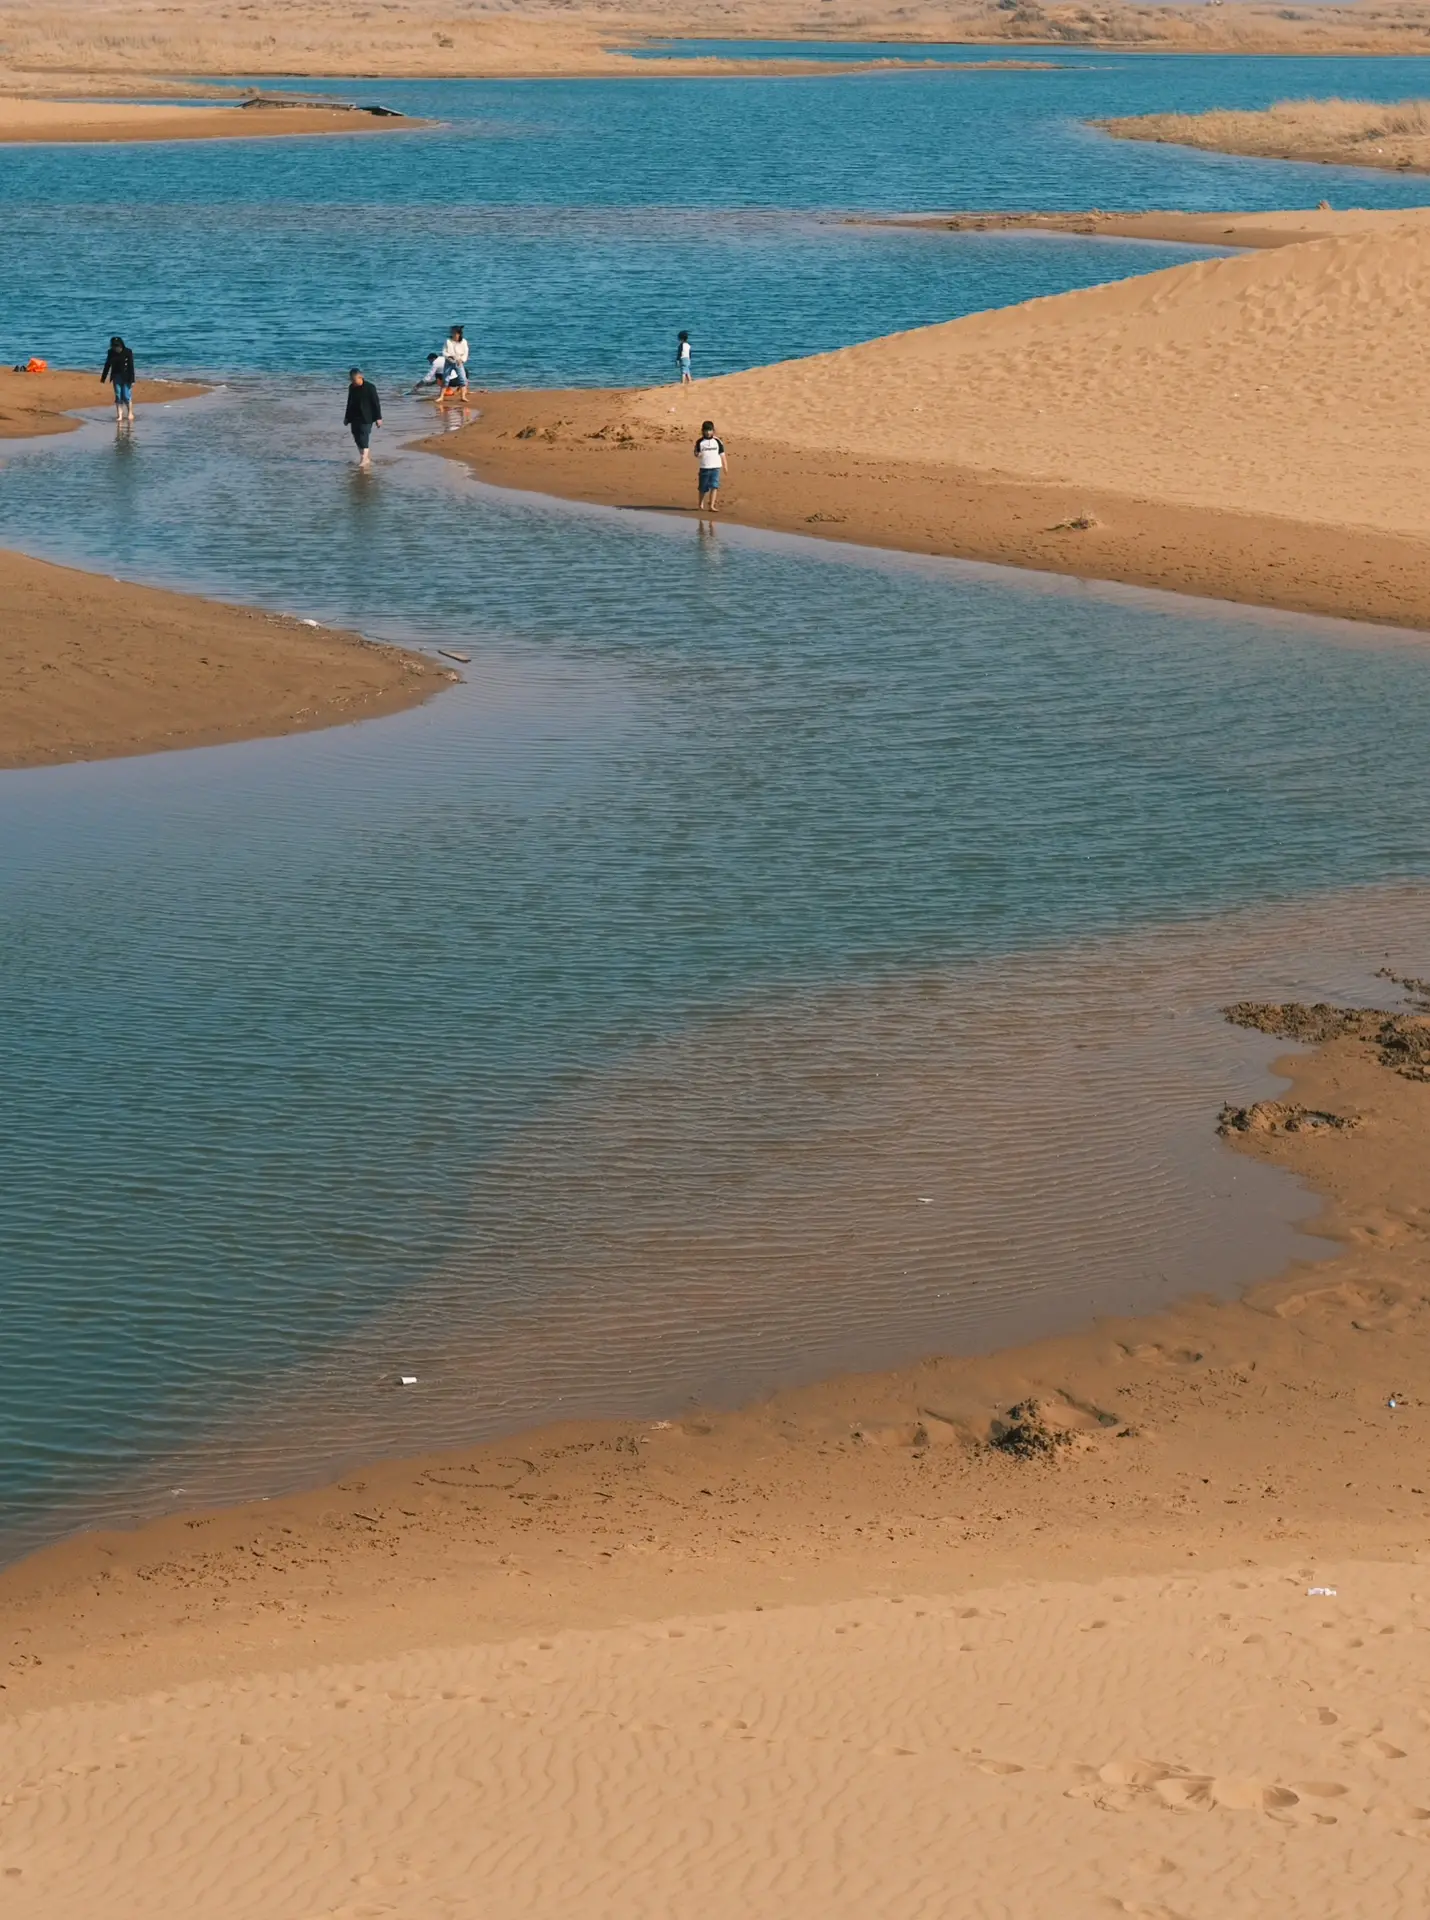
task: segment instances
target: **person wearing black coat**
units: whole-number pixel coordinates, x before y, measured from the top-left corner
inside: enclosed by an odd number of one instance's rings
[[[135,365],[133,353],[120,336],[112,336],[101,376],[101,383],[112,383],[117,423],[127,419],[132,422],[134,417],[133,398],[133,387],[135,380]]]
[[[365,467],[371,465],[370,444],[372,429],[382,425],[381,401],[375,387],[365,379],[361,369],[355,367],[350,370],[350,382],[348,390],[344,422],[349,428],[360,455],[359,465]]]

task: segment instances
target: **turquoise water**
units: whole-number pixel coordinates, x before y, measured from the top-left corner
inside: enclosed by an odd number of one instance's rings
[[[379,472],[356,476],[327,373],[358,349],[395,369],[459,298],[502,377],[598,380],[647,373],[691,288],[731,362],[808,348],[1173,257],[1169,251],[869,234],[810,216],[806,175],[771,168],[772,152],[845,152],[837,188],[919,205],[951,200],[949,151],[986,185],[997,170],[952,93],[914,77],[902,106],[858,80],[719,83],[725,162],[671,170],[718,96],[706,83],[379,89],[458,117],[465,131],[287,146],[30,151],[0,162],[0,216],[18,268],[0,288],[0,336],[50,347],[117,324],[155,358],[222,369],[230,384],[211,400],[0,456],[0,542],[474,655],[465,685],[395,721],[219,751],[0,776],[0,1164],[4,1392],[0,1396],[0,1524],[13,1543],[182,1498],[274,1486],[375,1447],[401,1450],[581,1408],[639,1410],[1021,1333],[1270,1269],[1306,1208],[1260,1169],[1228,1165],[1207,1130],[1217,1100],[1257,1086],[1270,1049],[1219,1027],[1215,1005],[1234,991],[1358,988],[1383,953],[1417,970],[1426,854],[1421,728],[1430,672],[1420,646],[1301,622],[502,495],[400,445],[421,415],[393,402]],[[1061,133],[1085,173],[1060,193],[1110,203],[1104,165],[1163,201],[1164,157]],[[1040,75],[999,75],[1004,156],[1035,201]],[[458,209],[432,205],[432,172],[459,156],[472,184]],[[943,144],[895,140],[923,115]]]
[[[13,270],[0,288],[0,357],[73,361],[79,343],[123,332],[150,368],[340,373],[357,357],[385,378],[414,377],[452,319],[470,325],[480,377],[493,385],[648,381],[668,368],[678,327],[694,332],[700,371],[716,373],[1187,258],[1185,250],[1021,236],[932,236],[846,227],[843,214],[951,207],[1260,207],[1301,204],[1421,205],[1426,183],[1384,174],[1263,163],[1114,142],[1088,129],[1086,118],[1156,107],[1257,104],[1310,87],[1389,97],[1428,91],[1426,60],[1334,61],[1180,59],[1081,55],[1067,71],[846,75],[829,78],[603,82],[341,83],[345,96],[379,98],[442,123],[431,130],[341,139],[7,149],[0,159],[0,217]]]

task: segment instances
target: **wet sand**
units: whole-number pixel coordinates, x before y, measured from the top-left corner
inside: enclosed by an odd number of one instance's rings
[[[731,453],[722,509],[743,522],[862,543],[980,559],[1257,604],[1419,627],[1430,625],[1430,524],[1423,505],[1430,468],[1426,384],[1412,340],[1430,285],[1430,221],[1415,214],[1390,226],[1356,216],[1330,236],[1178,267],[719,378],[643,390],[479,394],[472,425],[422,442],[493,482],[625,507],[688,511],[695,507],[694,441],[702,418],[713,418]],[[1265,228],[1307,216],[1256,216]]]
[[[73,413],[112,406],[112,391],[99,379],[103,344],[92,373],[56,369],[37,375],[0,367],[0,440],[74,431],[82,423]],[[211,389],[201,384],[151,380],[140,375],[135,388],[136,409],[199,397]]]
[[[905,216],[893,221],[862,221],[858,224],[898,225],[954,232],[1030,231],[1234,249],[1266,249],[1345,235],[1394,231],[1402,227],[1430,224],[1430,210],[1399,210],[1334,209],[1325,204],[1318,209],[1249,213],[1201,213],[1170,210],[1119,212],[1098,209],[1072,212],[997,212],[955,211],[944,214]]]
[[[139,586],[0,550],[0,770],[201,746],[303,731],[396,712],[426,699],[458,676],[422,655],[336,630],[315,630],[298,619]],[[0,439],[66,431],[79,424],[60,409],[103,406],[109,393],[96,376],[70,372],[30,375],[0,372]],[[135,404],[141,420],[146,406],[196,396],[204,387],[139,380]]]
[[[16,1790],[0,1849],[23,1920],[77,1917],[104,1887],[108,1913],[178,1915],[201,1885],[207,1915],[630,1912],[922,1913],[925,1875],[956,1874],[967,1909],[1158,1912],[1248,1915],[1336,1896],[1337,1913],[1412,1914],[1426,1827],[1424,1729],[1413,1705],[1430,1461],[1418,1382],[1430,1361],[1430,1179],[1421,1150],[1430,1104],[1422,1057],[1429,1022],[1411,1019],[1399,1052],[1367,1021],[1292,1062],[1288,1096],[1251,1114],[1234,1142],[1315,1182],[1343,1253],[1225,1304],[1202,1300],[981,1360],[938,1358],[896,1374],[839,1379],[730,1414],[569,1426],[428,1460],[370,1467],[323,1491],[71,1541],[0,1575],[7,1640],[4,1752]]]

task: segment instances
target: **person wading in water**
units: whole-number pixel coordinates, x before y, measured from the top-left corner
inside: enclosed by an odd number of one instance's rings
[[[134,420],[133,389],[135,378],[134,355],[120,336],[112,336],[101,376],[101,383],[112,383],[117,422]]]
[[[382,425],[381,401],[375,387],[365,379],[361,369],[355,367],[350,370],[350,378],[344,420],[360,453],[359,465],[366,468],[371,465],[370,444],[372,429]]]

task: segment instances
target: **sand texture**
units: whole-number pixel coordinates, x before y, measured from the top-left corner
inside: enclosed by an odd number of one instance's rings
[[[1264,111],[1213,110],[1197,114],[1160,114],[1114,119],[1097,123],[1117,138],[1176,144],[1241,155],[1416,173],[1430,171],[1430,101],[1411,99],[1390,105],[1333,98],[1321,100],[1298,99],[1279,102]]]
[[[694,507],[693,441],[703,417],[713,418],[732,456],[723,505],[729,516],[794,530],[1403,624],[1430,625],[1430,379],[1414,344],[1430,286],[1430,218],[1414,212],[1392,226],[1379,222],[1299,244],[1187,265],[721,378],[633,392],[489,395],[470,429],[428,443],[496,481],[631,506]]]
[[[398,115],[383,117],[342,108],[253,106],[237,107],[46,100],[0,96],[0,143],[87,143],[345,134],[390,130],[419,124]]]
[[[1420,1661],[1430,1463],[1422,1382],[1430,1362],[1430,1179],[1421,1145],[1430,1116],[1430,1018],[1336,1020],[1248,1008],[1251,1023],[1332,1037],[1296,1063],[1287,1097],[1226,1118],[1231,1140],[1314,1179],[1344,1252],[1227,1304],[1200,1301],[1009,1353],[827,1383],[733,1414],[555,1430],[422,1462],[371,1467],[322,1492],[70,1542],[0,1575],[8,1655],[0,1695],[0,1867],[17,1920],[402,1916],[858,1916],[1127,1914],[1209,1920],[1265,1915],[1420,1916],[1430,1801]]]
[[[377,1920],[558,1920],[752,1920],[1015,1914],[1026,1920],[1110,1913],[1223,1920],[1270,1914],[1421,1916],[1430,1815],[1420,1638],[1430,1567],[1316,1563],[1311,1569],[1010,1587],[678,1620],[174,1689],[146,1700],[44,1712],[0,1730],[9,1801],[1,1843],[10,1920]],[[1308,1582],[1336,1586],[1336,1597],[1309,1597]]]

